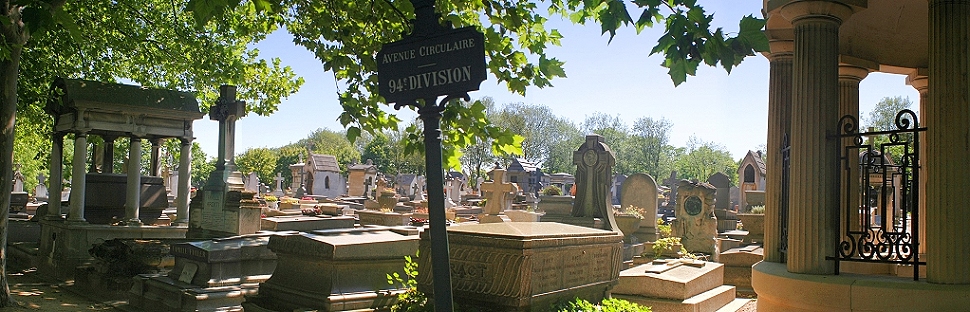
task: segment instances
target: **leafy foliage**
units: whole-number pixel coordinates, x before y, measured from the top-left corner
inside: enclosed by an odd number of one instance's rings
[[[699,64],[720,65],[729,71],[745,57],[768,49],[768,39],[761,31],[766,21],[750,16],[742,18],[737,35],[729,36],[720,29],[710,30],[714,14],[708,14],[693,0],[637,0],[632,2],[642,11],[635,22],[627,5],[621,0],[549,0],[546,13],[538,4],[546,1],[435,1],[442,20],[458,27],[473,26],[485,34],[487,71],[512,92],[524,95],[528,86],[547,87],[555,77],[566,77],[564,63],[546,53],[548,47],[560,45],[562,36],[556,29],[546,29],[547,13],[567,16],[576,23],[596,22],[613,37],[620,26],[633,25],[638,31],[662,22],[667,30],[650,53],[664,53],[664,62],[674,83],[679,84],[686,80],[686,75],[694,75]],[[390,0],[369,2],[347,1],[312,2],[293,0],[189,0],[187,7],[199,25],[219,25],[232,16],[231,12],[244,8],[264,17],[274,25],[281,25],[294,36],[294,42],[314,53],[322,61],[324,70],[331,71],[343,88],[338,97],[343,110],[338,120],[347,128],[347,136],[352,142],[365,132],[375,134],[387,129],[396,129],[401,121],[397,116],[382,109],[383,98],[377,94],[376,54],[383,44],[399,40],[412,29],[409,22],[414,16],[412,3],[405,0]],[[528,142],[523,152],[514,133],[493,127],[480,106],[450,104],[442,121],[445,164],[450,168],[458,169],[463,149],[477,143],[491,142],[493,149],[504,153],[534,157]],[[417,125],[408,126],[408,150],[421,147]],[[663,15],[660,10],[669,10],[669,15]]]
[[[428,300],[427,296],[423,293],[417,290],[418,263],[409,256],[405,256],[405,265],[404,270],[405,276],[402,277],[397,271],[386,275],[388,283],[407,290],[398,296],[398,301],[390,307],[392,312],[434,312],[433,301]],[[414,256],[418,257],[419,253]]]
[[[586,300],[579,298],[575,298],[574,300],[557,305],[554,309],[554,311],[563,312],[587,312],[591,311],[606,312],[649,312],[652,310],[649,307],[643,306],[633,302],[615,298],[608,298],[604,299],[598,304],[594,304]]]
[[[241,154],[235,157],[235,162],[239,171],[245,174],[255,172],[258,178],[261,182],[266,183],[273,181],[275,169],[278,159],[278,154],[267,148],[250,148]]]
[[[731,181],[737,181],[737,175],[738,163],[731,156],[730,152],[724,147],[713,142],[706,142],[695,137],[691,137],[688,142],[687,153],[677,158],[675,165],[679,175],[684,179],[696,179],[700,181],[706,181],[712,175],[717,172],[721,172],[727,175]]]

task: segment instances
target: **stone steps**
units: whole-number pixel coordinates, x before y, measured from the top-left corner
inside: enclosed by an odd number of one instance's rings
[[[680,259],[672,259],[665,262],[661,261],[640,265],[620,272],[619,283],[612,290],[613,297],[653,307],[653,311],[714,311],[734,301],[736,296],[736,287],[729,285],[723,285],[724,279],[724,265],[720,263]]]
[[[735,298],[733,301],[717,310],[714,312],[735,312],[739,311],[742,307],[754,299]]]

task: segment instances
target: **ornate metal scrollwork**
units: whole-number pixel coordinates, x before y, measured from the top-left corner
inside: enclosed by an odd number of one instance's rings
[[[919,127],[916,113],[907,109],[896,114],[893,125],[896,129],[876,131],[859,132],[857,119],[849,114],[841,118],[838,125],[840,142],[844,145],[839,150],[839,160],[846,177],[842,186],[841,199],[847,208],[839,213],[838,227],[834,229],[839,237],[836,256],[828,258],[836,261],[836,275],[839,270],[838,262],[845,261],[911,264],[914,268],[914,279],[919,280],[919,266],[926,263],[919,261],[918,249],[919,243],[918,229],[919,225],[918,193],[919,173],[919,134],[927,129]],[[858,156],[857,166],[850,159]],[[858,178],[859,184],[849,183]]]

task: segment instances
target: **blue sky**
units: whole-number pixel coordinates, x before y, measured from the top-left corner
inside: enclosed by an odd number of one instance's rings
[[[769,65],[764,56],[749,57],[729,75],[723,69],[700,66],[696,76],[675,88],[661,64],[661,55],[647,56],[663,31],[661,24],[637,34],[631,26],[621,29],[610,43],[608,35],[601,35],[598,25],[576,25],[553,16],[546,28],[557,28],[563,35],[562,46],[549,49],[548,55],[564,61],[568,78],[552,80],[554,87],[529,89],[524,97],[511,93],[492,76],[483,82],[481,90],[470,93],[471,98],[492,97],[498,104],[518,102],[546,105],[557,115],[571,120],[578,125],[587,117],[597,112],[620,117],[630,126],[640,117],[665,118],[673,123],[669,144],[683,148],[691,136],[725,146],[736,159],[766,143]],[[256,45],[262,57],[280,57],[283,65],[290,66],[307,81],[299,92],[284,100],[276,113],[268,117],[250,115],[237,122],[236,154],[252,147],[278,147],[300,140],[318,128],[342,130],[337,118],[341,110],[337,97],[337,87],[332,74],[323,70],[322,65],[310,52],[293,44],[291,36],[280,30]],[[909,97],[918,107],[918,92],[905,83],[905,76],[872,72],[862,83],[860,89],[860,111],[863,118],[881,98],[895,96]],[[760,16],[762,1],[703,1],[706,11],[715,13],[714,25],[736,33],[740,17],[751,14]],[[196,139],[210,157],[217,154],[218,123],[205,118],[194,123]],[[416,115],[403,108],[398,115],[405,121]]]

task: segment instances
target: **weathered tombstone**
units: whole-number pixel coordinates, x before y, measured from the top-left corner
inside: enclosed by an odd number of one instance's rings
[[[259,284],[259,296],[247,298],[243,306],[246,311],[343,311],[352,310],[357,311],[386,310],[396,299],[397,295],[404,292],[403,285],[387,283],[387,274],[404,276],[405,256],[413,256],[418,248],[417,231],[408,232],[381,227],[365,229],[321,231],[273,236],[269,242],[269,248],[278,256],[278,265],[268,280]],[[422,259],[430,253],[421,253]],[[422,272],[421,277],[430,275]]]
[[[284,192],[282,184],[283,180],[284,180],[281,174],[282,173],[277,172],[277,174],[274,180],[276,182],[275,187],[275,191],[274,189],[273,195],[280,197],[284,196]]]
[[[461,203],[461,199],[463,186],[463,182],[459,179],[452,179],[449,185],[448,196],[453,202],[457,203]]]
[[[611,188],[611,195],[612,193],[611,203],[614,205],[621,205],[622,187],[623,182],[627,179],[626,175],[617,173],[613,178],[613,182]]]
[[[21,172],[20,171],[20,165],[18,164],[17,163],[15,171],[13,175],[13,192],[24,192],[24,184],[25,178]]]
[[[630,206],[637,207],[642,209],[645,222],[641,222],[640,228],[633,234],[642,241],[655,241],[657,237],[656,219],[657,215],[658,189],[656,182],[651,176],[642,173],[638,173],[629,176],[624,181],[621,188],[621,206],[625,208]]]
[[[255,233],[259,228],[260,209],[258,203],[252,199],[256,192],[245,192],[241,173],[237,171],[234,161],[235,120],[245,115],[245,102],[236,100],[236,86],[222,85],[220,89],[220,98],[210,112],[210,119],[219,121],[220,126],[218,156],[215,170],[211,173],[201,193],[191,202],[202,201],[201,211],[191,212],[188,237],[197,238],[205,238],[224,237]]]
[[[244,182],[244,190],[259,194],[258,193],[258,186],[259,182],[257,174],[255,172],[251,172],[246,178]]]
[[[419,176],[415,179],[417,179],[415,186],[414,196],[414,200],[422,200],[426,199],[424,191],[426,180],[424,176]]]
[[[615,155],[608,145],[604,143],[604,138],[596,134],[586,135],[586,141],[573,155],[573,164],[577,165],[576,183],[577,189],[576,196],[573,204],[572,217],[600,218],[603,222],[603,229],[618,231],[614,218],[610,196],[610,189],[612,182],[612,170],[616,160]]]
[[[712,174],[708,179],[708,183],[716,188],[716,192],[714,204],[715,212],[718,221],[717,232],[723,232],[735,230],[737,229],[737,218],[730,204],[730,196],[731,182],[729,177],[723,173],[719,172]]]
[[[38,185],[34,189],[34,196],[40,201],[47,201],[48,197],[49,197],[48,193],[48,189],[46,185],[46,178],[43,173],[37,175]]]
[[[485,223],[504,222],[498,215],[503,211],[511,207],[511,202],[515,195],[517,188],[516,184],[507,182],[505,175],[505,170],[497,165],[493,170],[493,181],[482,183],[482,191],[487,197],[486,204],[483,214],[479,215],[479,223]]]
[[[714,213],[714,204],[716,188],[708,183],[697,183],[684,180],[679,185],[679,196],[675,209],[675,220],[671,223],[673,237],[681,237],[681,244],[690,252],[700,252],[709,254],[716,259],[719,253],[716,242],[717,230],[717,220]]]

